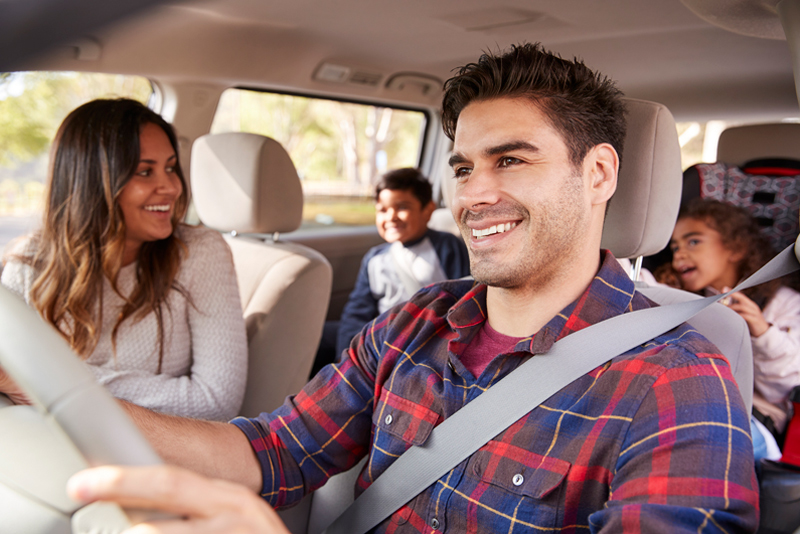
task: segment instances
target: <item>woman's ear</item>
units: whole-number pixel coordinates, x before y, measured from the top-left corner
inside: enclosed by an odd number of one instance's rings
[[[588,183],[591,199],[593,205],[602,204],[606,203],[613,195],[617,186],[619,163],[619,158],[615,149],[609,143],[602,143],[591,148],[584,159],[584,168],[589,179]]]

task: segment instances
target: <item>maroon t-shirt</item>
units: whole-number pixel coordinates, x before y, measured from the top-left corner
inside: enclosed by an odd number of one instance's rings
[[[474,377],[479,377],[492,360],[498,355],[512,352],[517,343],[524,338],[508,336],[498,332],[492,328],[487,320],[461,356],[460,360],[465,367],[471,372]]]

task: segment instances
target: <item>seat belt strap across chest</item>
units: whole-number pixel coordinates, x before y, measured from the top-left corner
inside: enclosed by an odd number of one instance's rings
[[[485,444],[568,384],[610,360],[682,324],[711,304],[731,294],[800,270],[795,250],[796,244],[788,247],[762,268],[729,292],[701,299],[634,311],[613,317],[569,335],[556,342],[547,353],[533,357],[437,426],[423,445],[411,447],[379,476],[322,534],[363,534],[374,527],[475,452]]]

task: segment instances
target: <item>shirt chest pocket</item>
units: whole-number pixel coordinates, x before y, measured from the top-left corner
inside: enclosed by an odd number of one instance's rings
[[[436,411],[391,393],[388,389],[384,389],[374,412],[373,419],[373,445],[369,468],[373,480],[404,452],[413,445],[422,445],[427,439],[439,419],[439,415]]]
[[[562,488],[572,463],[556,458],[543,456],[503,442],[491,441],[470,459],[467,469],[470,476],[475,478],[476,485],[483,488],[482,499],[505,509],[516,509],[518,518],[524,518],[523,522],[528,524],[531,528],[560,526],[564,499]]]

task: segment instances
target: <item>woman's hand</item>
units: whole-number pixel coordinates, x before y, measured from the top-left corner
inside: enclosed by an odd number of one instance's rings
[[[22,390],[8,375],[1,367],[0,369],[0,392],[6,395],[16,404],[32,404],[29,398]]]
[[[764,318],[761,310],[757,304],[741,292],[731,294],[729,303],[725,304],[731,309],[739,314],[747,323],[751,336],[758,337],[765,333],[769,329],[770,325]],[[727,292],[731,288],[724,288],[722,292]]]
[[[143,467],[124,467],[108,466],[89,469],[76,474],[68,481],[67,493],[78,502],[113,501],[124,507],[157,510],[174,514],[183,519],[156,521],[140,524],[125,532],[129,534],[212,533],[239,532],[243,533],[290,534],[273,509],[256,494],[242,486],[226,481],[211,479],[178,467],[163,465]]]

